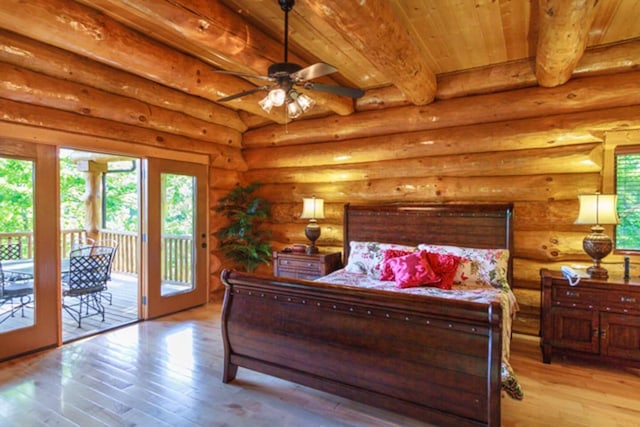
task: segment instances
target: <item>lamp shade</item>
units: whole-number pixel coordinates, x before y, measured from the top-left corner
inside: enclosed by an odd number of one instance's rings
[[[578,195],[580,205],[578,218],[576,219],[575,224],[589,224],[593,225],[612,224],[619,224],[619,219],[617,213],[617,195],[590,194],[586,195]]]
[[[313,197],[311,198],[303,198],[303,209],[300,219],[324,219],[324,200]]]

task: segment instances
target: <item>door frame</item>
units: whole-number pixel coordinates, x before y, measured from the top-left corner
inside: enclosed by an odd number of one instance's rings
[[[142,246],[146,256],[142,256],[143,264],[142,272],[145,278],[146,287],[143,291],[143,305],[142,310],[144,319],[156,318],[168,314],[208,303],[209,284],[208,277],[209,250],[208,244],[208,167],[202,164],[173,160],[153,158],[148,158],[143,162],[145,174],[145,189],[143,197],[143,208],[146,212],[142,216],[145,220]],[[195,216],[194,221],[195,229],[193,233],[193,261],[194,269],[192,278],[194,287],[192,291],[163,296],[161,294],[161,258],[162,250],[161,213],[162,209],[156,208],[161,206],[161,177],[162,173],[169,173],[192,176],[196,178]]]
[[[58,167],[56,147],[40,144],[17,142],[2,138],[0,142],[0,152],[2,156],[32,161],[34,165],[35,178],[33,187],[34,219],[33,229],[34,237],[34,322],[32,326],[14,330],[0,334],[0,360],[46,348],[61,345],[61,313],[59,308],[61,303],[60,284],[60,254],[58,241],[59,231],[58,192]]]

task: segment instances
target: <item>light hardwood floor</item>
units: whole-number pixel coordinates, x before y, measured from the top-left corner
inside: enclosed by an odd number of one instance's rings
[[[7,426],[167,426],[425,426],[419,421],[243,369],[239,370],[237,379],[231,384],[221,383],[222,355],[219,303],[206,306],[156,320],[139,323],[68,344],[63,347],[0,364],[0,426]],[[517,401],[502,397],[502,426],[640,426],[640,370],[600,366],[573,360],[558,360],[549,365],[542,364],[537,338],[515,335],[512,347],[512,364],[525,390],[525,400]]]

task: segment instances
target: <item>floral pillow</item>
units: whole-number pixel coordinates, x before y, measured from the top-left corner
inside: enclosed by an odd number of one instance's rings
[[[380,276],[382,269],[384,251],[391,249],[398,250],[415,251],[417,247],[396,244],[373,242],[365,242],[351,241],[348,261],[345,270],[349,272],[365,274],[375,279],[380,280]]]
[[[389,259],[388,263],[390,268],[394,273],[396,285],[400,288],[404,288],[415,287],[439,283],[441,279],[433,271],[429,264],[426,251],[419,251],[402,256]]]
[[[408,255],[415,251],[400,250],[394,249],[386,249],[383,254],[383,260],[380,273],[380,280],[387,281],[395,281],[395,275],[389,263],[391,259],[403,256]]]
[[[509,254],[508,249],[485,249],[423,244],[419,244],[419,249],[434,253],[451,255],[455,255],[461,258],[453,280],[453,284],[461,284],[467,282],[474,282],[480,284],[487,283],[494,287],[506,290],[510,289],[507,277]]]

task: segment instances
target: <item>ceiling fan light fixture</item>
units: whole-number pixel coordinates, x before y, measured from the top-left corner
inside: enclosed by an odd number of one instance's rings
[[[297,99],[295,99],[295,100],[302,109],[303,112],[307,112],[310,109],[315,105],[315,101],[310,97],[305,94],[297,94]]]
[[[274,107],[275,106],[279,107],[282,106],[285,102],[286,96],[286,92],[281,88],[274,88],[268,93],[268,97]]]
[[[287,104],[287,113],[289,118],[294,119],[298,117],[303,113],[303,109],[301,107],[294,99],[290,99],[288,103]]]
[[[270,98],[269,94],[263,98],[259,103],[260,107],[266,112],[269,113],[273,107],[273,103]]]

